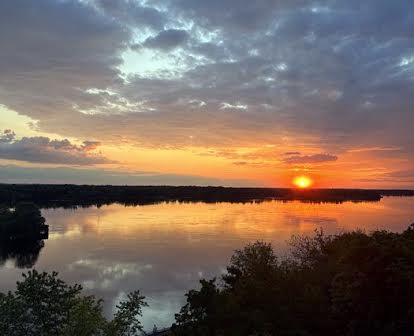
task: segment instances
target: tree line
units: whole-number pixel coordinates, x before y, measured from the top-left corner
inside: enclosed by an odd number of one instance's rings
[[[391,191],[353,189],[315,189],[303,190],[284,188],[239,188],[217,187],[177,186],[131,186],[77,185],[11,184],[0,184],[0,204],[5,204],[12,207],[21,202],[32,202],[42,207],[58,207],[97,206],[114,203],[119,203],[127,205],[140,205],[164,202],[205,202],[209,203],[220,202],[249,202],[269,200],[280,200],[284,201],[297,200],[312,202],[334,202],[339,203],[347,201],[379,201],[383,195],[388,195]],[[392,195],[414,196],[414,191],[392,191]]]

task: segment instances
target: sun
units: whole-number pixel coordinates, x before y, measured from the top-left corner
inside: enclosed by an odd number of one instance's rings
[[[298,176],[293,179],[293,184],[297,187],[303,189],[309,188],[313,183],[312,179],[306,176]]]

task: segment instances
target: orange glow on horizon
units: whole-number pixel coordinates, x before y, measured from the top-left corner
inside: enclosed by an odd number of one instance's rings
[[[293,184],[297,187],[303,189],[309,188],[313,183],[312,179],[306,176],[298,176],[293,179]]]

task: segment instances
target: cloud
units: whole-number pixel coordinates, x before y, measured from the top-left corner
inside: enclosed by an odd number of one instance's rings
[[[398,170],[390,172],[383,174],[382,178],[384,179],[384,178],[392,181],[405,182],[410,182],[414,183],[414,169],[410,169],[406,170]]]
[[[15,165],[0,165],[0,183],[36,183],[59,184],[82,184],[97,185],[101,184],[122,185],[187,185],[210,186],[244,186],[248,187],[259,186],[263,186],[259,182],[251,180],[235,179],[221,179],[205,177],[193,175],[166,174],[155,172],[148,172],[144,171],[130,172],[99,169],[86,169],[66,167],[48,168],[22,167]]]
[[[248,106],[247,105],[237,104],[232,104],[224,102],[222,103],[221,104],[220,109],[228,109],[243,110],[247,110],[248,108]]]
[[[189,37],[188,33],[184,30],[174,29],[165,30],[160,32],[159,34],[154,37],[149,37],[144,41],[143,46],[147,48],[159,49],[167,51],[175,48],[182,45],[187,41]]]
[[[393,189],[394,188],[405,189],[414,189],[414,168],[410,167],[408,169],[400,170],[394,170],[383,172],[378,168],[374,170],[366,177],[358,179],[357,181],[361,182],[376,183],[378,188],[390,188],[391,185]]]
[[[171,10],[177,14],[186,17],[190,17],[201,25],[211,30],[218,29],[231,32],[244,33],[253,33],[266,28],[272,21],[277,11],[303,4],[304,0],[290,0],[286,1],[274,0],[243,1],[237,0],[213,0],[208,2],[201,0],[182,0],[174,1],[169,1]]]
[[[350,153],[355,153],[374,152],[398,152],[402,150],[402,148],[398,147],[370,147],[366,148],[355,148],[347,151]]]
[[[115,20],[122,22],[134,27],[157,29],[162,29],[167,20],[164,13],[155,8],[142,5],[137,1],[123,0],[119,0],[115,1],[111,0],[96,0],[92,3],[106,15],[111,17]]]
[[[101,145],[101,143],[97,141],[84,141],[81,147],[82,150],[86,152],[95,150],[96,149]]]
[[[47,137],[24,137],[20,139],[15,139],[15,133],[10,130],[5,130],[0,137],[0,159],[22,161],[36,163],[62,164],[75,165],[89,165],[111,163],[115,163],[97,153],[90,153],[101,144],[95,141],[86,141],[80,146],[73,144],[67,139],[61,140],[52,140]]]
[[[4,143],[8,143],[12,142],[15,138],[16,134],[11,130],[9,129],[5,129],[1,135],[0,133],[0,144]]]
[[[412,98],[414,94],[414,70],[412,36],[414,2],[409,0],[328,1],[282,0],[214,0],[120,1],[98,0],[91,1],[5,0],[0,2],[0,42],[2,49],[0,56],[0,103],[17,112],[32,118],[37,129],[70,137],[84,138],[93,137],[105,143],[116,143],[121,136],[127,142],[149,147],[188,147],[190,135],[192,146],[223,148],[275,145],[306,143],[323,152],[341,153],[353,148],[400,148],[400,160],[414,157]],[[131,50],[133,44],[140,44],[148,47]],[[126,52],[132,53],[130,64],[126,61]],[[140,70],[154,65],[155,71]],[[194,109],[196,101],[204,105]]]
[[[101,105],[103,96],[87,94],[87,90],[93,88],[105,89],[120,81],[118,67],[122,62],[120,52],[128,46],[132,34],[124,25],[89,6],[84,2],[70,0],[66,1],[40,0],[35,2],[28,0],[20,0],[14,1],[6,0],[0,2],[0,42],[2,49],[0,56],[0,103],[17,112],[38,120],[59,120],[63,114],[70,118],[77,118],[73,107],[86,108]]]
[[[304,155],[293,155],[286,158],[283,161],[288,164],[308,164],[323,163],[337,161],[338,157],[334,155],[321,153],[322,154]]]
[[[271,166],[272,165],[267,162],[247,161],[236,161],[232,163],[237,166],[247,166],[255,168],[262,168]]]

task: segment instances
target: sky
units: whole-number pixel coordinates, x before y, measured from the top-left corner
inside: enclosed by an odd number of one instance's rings
[[[1,0],[0,5],[0,182],[19,183],[144,184],[250,186],[289,187],[295,177],[304,175],[312,179],[314,188],[414,188],[414,1],[407,0],[155,0]]]

